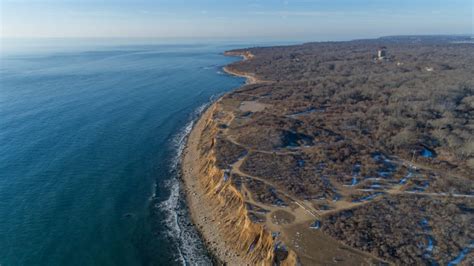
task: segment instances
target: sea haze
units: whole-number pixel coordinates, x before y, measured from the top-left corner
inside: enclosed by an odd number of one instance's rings
[[[37,53],[33,50],[12,53],[2,52],[0,65],[0,265],[125,265],[197,263],[209,260],[203,247],[189,223],[177,182],[179,154],[192,121],[211,99],[242,84],[244,80],[221,73],[222,66],[238,59],[223,56],[222,52],[235,47],[221,44],[216,45],[127,45],[70,50],[50,49]]]

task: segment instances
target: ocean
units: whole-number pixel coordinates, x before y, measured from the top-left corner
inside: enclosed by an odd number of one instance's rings
[[[73,45],[63,49],[52,40],[47,49],[36,49],[29,47],[13,52],[3,51],[0,60],[0,265],[156,265],[209,264],[210,259],[194,228],[190,225],[179,183],[179,156],[192,123],[209,103],[218,96],[243,84],[245,80],[222,73],[222,66],[240,59],[222,56],[225,50],[238,47],[223,43],[211,44],[131,44],[88,46]]]

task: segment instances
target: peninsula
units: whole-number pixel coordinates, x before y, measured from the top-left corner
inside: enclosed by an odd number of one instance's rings
[[[474,120],[474,46],[468,37],[454,36],[400,36],[358,41],[311,43],[301,45],[242,49],[225,52],[230,56],[242,56],[244,60],[225,66],[225,72],[248,78],[246,85],[221,97],[204,112],[189,135],[182,163],[183,177],[189,208],[194,222],[212,253],[223,263],[230,265],[317,265],[430,264],[453,265],[474,263]]]

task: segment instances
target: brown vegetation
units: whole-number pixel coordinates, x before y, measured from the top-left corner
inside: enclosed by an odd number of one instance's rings
[[[448,38],[386,38],[348,42],[314,43],[292,46],[259,48],[231,51],[228,55],[243,55],[246,59],[227,66],[227,71],[252,78],[254,82],[224,96],[215,104],[203,130],[200,143],[201,181],[205,185],[208,196],[218,202],[217,208],[222,222],[220,226],[242,255],[254,263],[296,263],[296,255],[302,264],[371,264],[383,261],[399,264],[448,263],[458,257],[462,250],[468,251],[462,261],[468,264],[474,261],[472,253],[474,214],[474,140],[474,46],[470,44],[450,43]],[[387,46],[388,56],[382,60],[374,59],[379,46]]]
[[[350,246],[390,261],[405,264],[437,262],[446,263],[452,260],[473,241],[474,155],[474,46],[470,44],[449,43],[445,39],[421,38],[416,42],[400,39],[384,39],[329,43],[312,43],[294,46],[255,48],[232,51],[231,55],[244,54],[247,59],[228,66],[228,70],[237,73],[251,73],[255,78],[266,82],[247,85],[224,97],[223,102],[251,102],[264,104],[264,109],[253,111],[232,109],[232,118],[218,135],[230,141],[217,141],[217,157],[227,161],[228,170],[237,160],[239,173],[248,176],[240,179],[254,200],[267,206],[274,204],[278,193],[320,215],[323,231]],[[374,56],[379,46],[386,46],[389,56],[384,60],[375,60]],[[431,250],[427,254],[428,236],[432,237]],[[428,220],[430,229],[419,223]],[[472,262],[472,254],[465,259]],[[268,226],[272,219],[265,219]]]

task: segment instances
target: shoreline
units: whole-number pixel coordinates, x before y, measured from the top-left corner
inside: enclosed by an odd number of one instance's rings
[[[187,137],[186,143],[181,156],[181,174],[187,206],[192,223],[198,232],[210,255],[212,261],[218,265],[247,265],[251,264],[238,254],[238,251],[234,250],[231,243],[226,242],[225,238],[217,227],[220,223],[218,221],[220,217],[215,208],[215,202],[207,196],[206,187],[199,181],[200,171],[200,153],[199,144],[201,136],[206,126],[206,122],[210,117],[217,104],[227,93],[210,103],[197,119]],[[255,84],[261,82],[251,74],[234,72],[226,66],[222,68],[227,74],[246,78],[245,84],[228,92],[229,93],[248,84]],[[225,56],[242,56],[244,61],[249,59],[249,56],[241,55],[225,54]]]
[[[245,78],[246,80],[244,85],[263,83],[267,81],[265,81],[257,78],[254,74],[234,71],[229,69],[228,65],[223,67],[224,72],[228,73],[227,74],[239,77]],[[237,56],[242,58],[241,62],[243,62],[251,59],[255,56],[249,52],[241,53],[227,52],[223,54],[226,56]]]
[[[214,204],[211,199],[207,197],[205,188],[199,179],[199,150],[198,146],[201,134],[205,127],[206,120],[211,115],[216,102],[214,102],[205,110],[196,122],[188,137],[182,156],[182,180],[184,184],[184,189],[187,206],[191,220],[207,248],[211,256],[211,260],[215,262],[219,265],[223,265],[226,263],[232,265],[245,265],[249,263],[241,259],[237,253],[232,251],[232,248],[226,243],[225,239],[217,228],[217,219],[219,214],[214,210]]]
[[[225,67],[223,67],[224,72],[228,73],[227,74],[239,77],[246,78],[245,85],[254,84],[262,82],[254,76],[250,74],[246,73],[242,73],[233,71],[228,69],[226,65]]]

